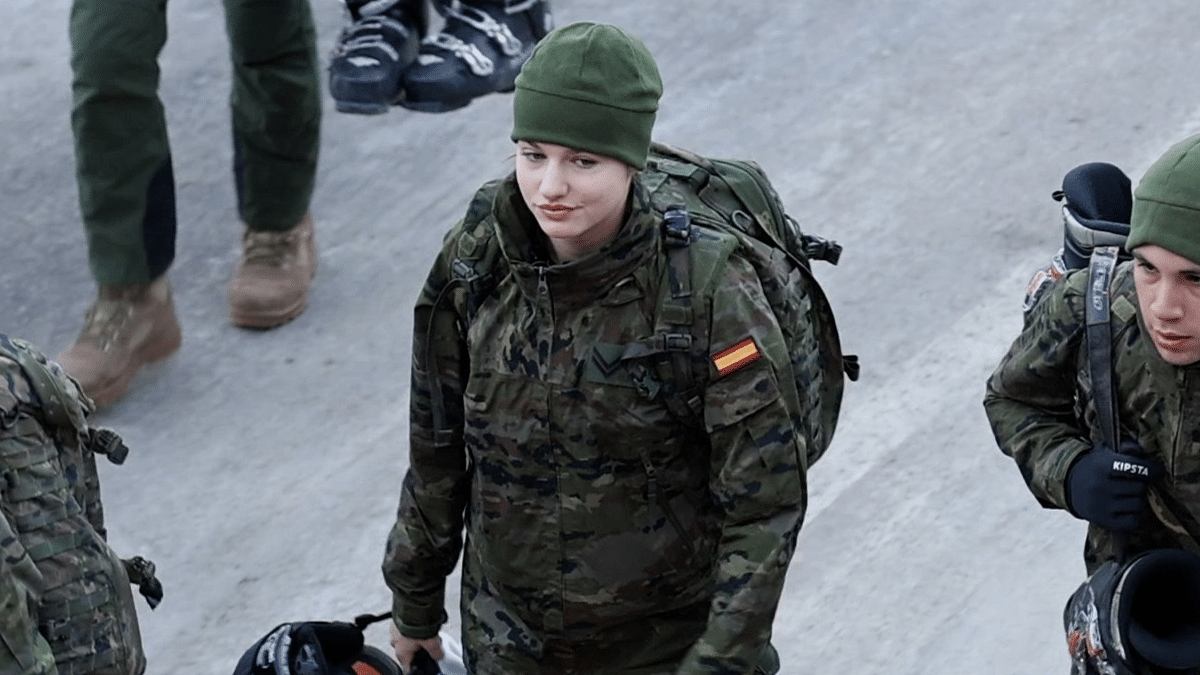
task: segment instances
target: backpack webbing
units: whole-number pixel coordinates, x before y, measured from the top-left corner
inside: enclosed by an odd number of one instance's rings
[[[155,605],[153,565],[142,559],[120,560],[106,542],[94,453],[101,452],[117,463],[127,450],[115,432],[90,429],[85,421],[92,405],[53,363],[25,343],[0,334],[0,354],[15,364],[29,385],[15,410],[0,423],[0,470],[3,474],[1,506],[25,552],[43,576],[40,601],[37,606],[38,629],[53,650],[59,675],[133,675],[145,667],[130,587],[131,579],[143,582],[142,593]]]

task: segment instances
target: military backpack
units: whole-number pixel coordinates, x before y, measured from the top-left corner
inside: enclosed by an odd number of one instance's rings
[[[701,404],[699,396],[710,360],[707,353],[697,353],[697,348],[706,346],[692,335],[694,289],[710,288],[715,273],[736,248],[752,262],[789,348],[796,388],[801,400],[809,403],[800,420],[809,440],[805,465],[810,466],[826,452],[837,424],[846,379],[856,380],[860,369],[856,356],[843,354],[834,315],[826,295],[811,270],[811,259],[837,264],[842,249],[838,244],[802,232],[795,220],[788,215],[777,193],[758,164],[744,160],[710,159],[666,144],[653,143],[641,179],[655,211],[661,216],[668,265],[666,277],[660,285],[658,332],[651,344],[629,345],[628,358],[663,354],[668,386],[662,391],[668,406],[679,415],[698,417]],[[495,284],[499,252],[489,233],[478,228],[467,233],[473,245],[451,263],[455,281],[465,285],[468,293],[456,300],[459,312],[469,323],[475,309]],[[491,205],[472,205],[475,213]],[[815,345],[801,338],[815,335]]]
[[[740,251],[753,264],[789,349],[796,389],[802,401],[812,403],[801,413],[809,442],[805,465],[811,466],[827,451],[838,421],[846,378],[855,381],[860,373],[856,355],[844,355],[832,307],[811,269],[812,259],[838,264],[842,246],[801,230],[796,220],[788,214],[778,194],[760,166],[749,160],[707,158],[667,144],[653,143],[643,178],[655,209],[662,213],[669,268],[662,304],[663,318],[675,327],[665,335],[668,348],[691,329],[693,289],[708,287],[711,275],[732,251],[715,243],[714,232],[734,236]],[[690,377],[682,359],[676,359],[676,378],[687,393]],[[815,334],[816,344],[806,343],[802,337]]]
[[[36,631],[50,648],[58,675],[139,675],[146,667],[130,584],[136,583],[153,608],[162,595],[151,563],[140,558],[121,560],[107,543],[95,456],[102,453],[115,463],[123,462],[128,449],[114,432],[89,426],[87,419],[93,404],[57,366],[28,344],[0,333],[0,462],[0,550],[28,592],[24,602],[36,617]],[[21,672],[41,672],[37,666],[39,638],[31,633],[25,641],[6,634],[4,641]]]

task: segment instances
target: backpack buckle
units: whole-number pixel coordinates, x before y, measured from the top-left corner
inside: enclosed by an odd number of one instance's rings
[[[809,259],[824,261],[834,265],[838,264],[843,247],[836,242],[812,235],[803,235],[803,247],[805,254]]]
[[[664,336],[664,348],[669,351],[690,351],[692,344],[692,337],[690,334],[676,333],[666,333]]]
[[[451,267],[453,277],[469,283],[473,282],[480,277],[471,264],[460,258],[456,258],[452,263]]]
[[[690,240],[690,218],[686,209],[680,206],[674,206],[667,209],[663,217],[663,229],[668,245],[674,247],[686,245]]]
[[[129,453],[129,449],[120,436],[112,430],[101,428],[93,428],[89,430],[88,445],[92,452],[104,455],[114,464],[119,465],[123,464]]]

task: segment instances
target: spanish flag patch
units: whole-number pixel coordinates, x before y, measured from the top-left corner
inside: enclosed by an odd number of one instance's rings
[[[729,348],[722,351],[713,356],[712,361],[719,374],[723,376],[755,361],[762,355],[751,337],[746,339]]]

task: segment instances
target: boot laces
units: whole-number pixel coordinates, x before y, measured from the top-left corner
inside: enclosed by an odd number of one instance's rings
[[[85,317],[85,324],[77,341],[95,344],[106,350],[116,341],[117,336],[133,315],[137,296],[131,293],[114,298],[99,298],[88,311]]]
[[[275,231],[247,231],[244,240],[244,252],[243,259],[245,264],[262,264],[278,268],[285,266],[291,253],[295,247],[296,235],[294,231],[279,232]]]

